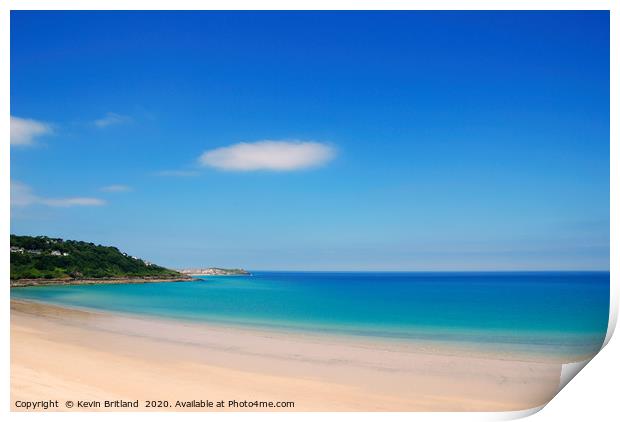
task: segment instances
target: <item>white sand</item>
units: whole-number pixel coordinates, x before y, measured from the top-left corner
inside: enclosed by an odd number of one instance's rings
[[[335,337],[217,327],[81,311],[20,301],[11,301],[11,390],[13,411],[17,400],[33,401],[59,399],[61,410],[67,410],[64,404],[67,400],[140,400],[140,410],[145,410],[145,400],[168,400],[173,407],[177,400],[295,401],[294,411],[430,411],[437,410],[466,411],[520,410],[542,405],[551,399],[558,390],[561,364],[514,361],[487,356],[455,355],[453,351],[431,350],[424,345],[356,340]],[[188,410],[258,410],[234,408],[192,408]],[[164,410],[180,411],[185,409],[172,407]]]

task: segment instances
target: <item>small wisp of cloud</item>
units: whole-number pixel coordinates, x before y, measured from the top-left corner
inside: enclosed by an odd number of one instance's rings
[[[259,170],[280,171],[295,171],[319,166],[325,164],[335,157],[336,153],[333,147],[321,142],[295,140],[289,141],[264,140],[250,143],[244,142],[207,151],[198,158],[201,165],[229,171],[255,171]]]
[[[30,186],[18,181],[11,181],[11,206],[20,207],[24,207],[32,205],[43,205],[53,207],[91,206],[100,206],[105,205],[105,201],[99,198],[85,197],[51,198],[39,196],[35,194]]]
[[[35,144],[35,139],[38,137],[50,134],[54,131],[49,124],[32,119],[29,119],[12,116],[10,118],[10,144],[14,146],[30,146]]]
[[[111,112],[107,112],[105,116],[94,121],[94,125],[100,128],[105,128],[110,126],[117,125],[130,122],[132,120],[130,117]]]
[[[39,203],[45,205],[53,207],[61,207],[84,206],[100,206],[105,204],[105,201],[98,198],[82,197],[72,197],[68,198],[39,198]]]
[[[100,190],[104,192],[115,193],[129,192],[133,190],[130,186],[121,184],[114,184],[112,185],[105,186],[100,189]]]

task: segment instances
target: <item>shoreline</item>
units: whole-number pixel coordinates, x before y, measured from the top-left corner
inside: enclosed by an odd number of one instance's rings
[[[140,400],[153,399],[172,400],[227,399],[290,400],[297,404],[287,411],[357,411],[476,410],[482,411],[519,410],[542,405],[557,393],[562,363],[514,361],[472,356],[442,355],[416,346],[363,340],[352,341],[338,337],[264,331],[130,317],[103,312],[91,312],[32,302],[11,300],[11,400],[33,400],[41,396],[62,399]],[[141,409],[137,410],[189,410],[185,409]]]
[[[11,310],[15,307],[41,307],[58,310],[54,313],[67,312],[79,312],[107,318],[122,318],[131,321],[150,322],[173,325],[178,325],[215,330],[225,330],[239,332],[240,334],[249,333],[272,337],[282,336],[295,338],[336,340],[365,347],[369,344],[386,348],[411,351],[416,353],[446,356],[461,356],[480,359],[489,359],[512,362],[562,364],[569,364],[592,359],[600,349],[595,352],[575,353],[557,351],[557,345],[538,343],[534,344],[496,341],[492,342],[482,342],[469,339],[431,339],[423,337],[404,337],[361,334],[343,330],[327,330],[293,326],[214,320],[208,320],[141,313],[117,310],[93,308],[85,306],[63,304],[28,298],[10,298]]]
[[[173,282],[184,282],[197,280],[191,276],[179,275],[180,276],[168,277],[157,276],[149,277],[129,277],[107,278],[94,278],[74,279],[70,278],[40,279],[24,279],[10,280],[10,288],[57,285],[81,285],[104,284],[137,284],[150,283]]]

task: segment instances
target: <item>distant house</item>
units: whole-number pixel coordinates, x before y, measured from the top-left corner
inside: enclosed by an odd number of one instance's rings
[[[24,249],[19,247],[12,246],[10,249],[11,253],[24,253]]]

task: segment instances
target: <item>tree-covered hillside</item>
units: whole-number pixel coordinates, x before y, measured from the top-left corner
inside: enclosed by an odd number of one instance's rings
[[[96,278],[132,277],[167,277],[182,276],[177,272],[149,263],[121,252],[115,247],[108,247],[80,241],[56,239],[43,236],[38,237],[10,235],[11,263],[10,276],[12,280],[22,279],[53,278],[71,278],[75,279]]]

